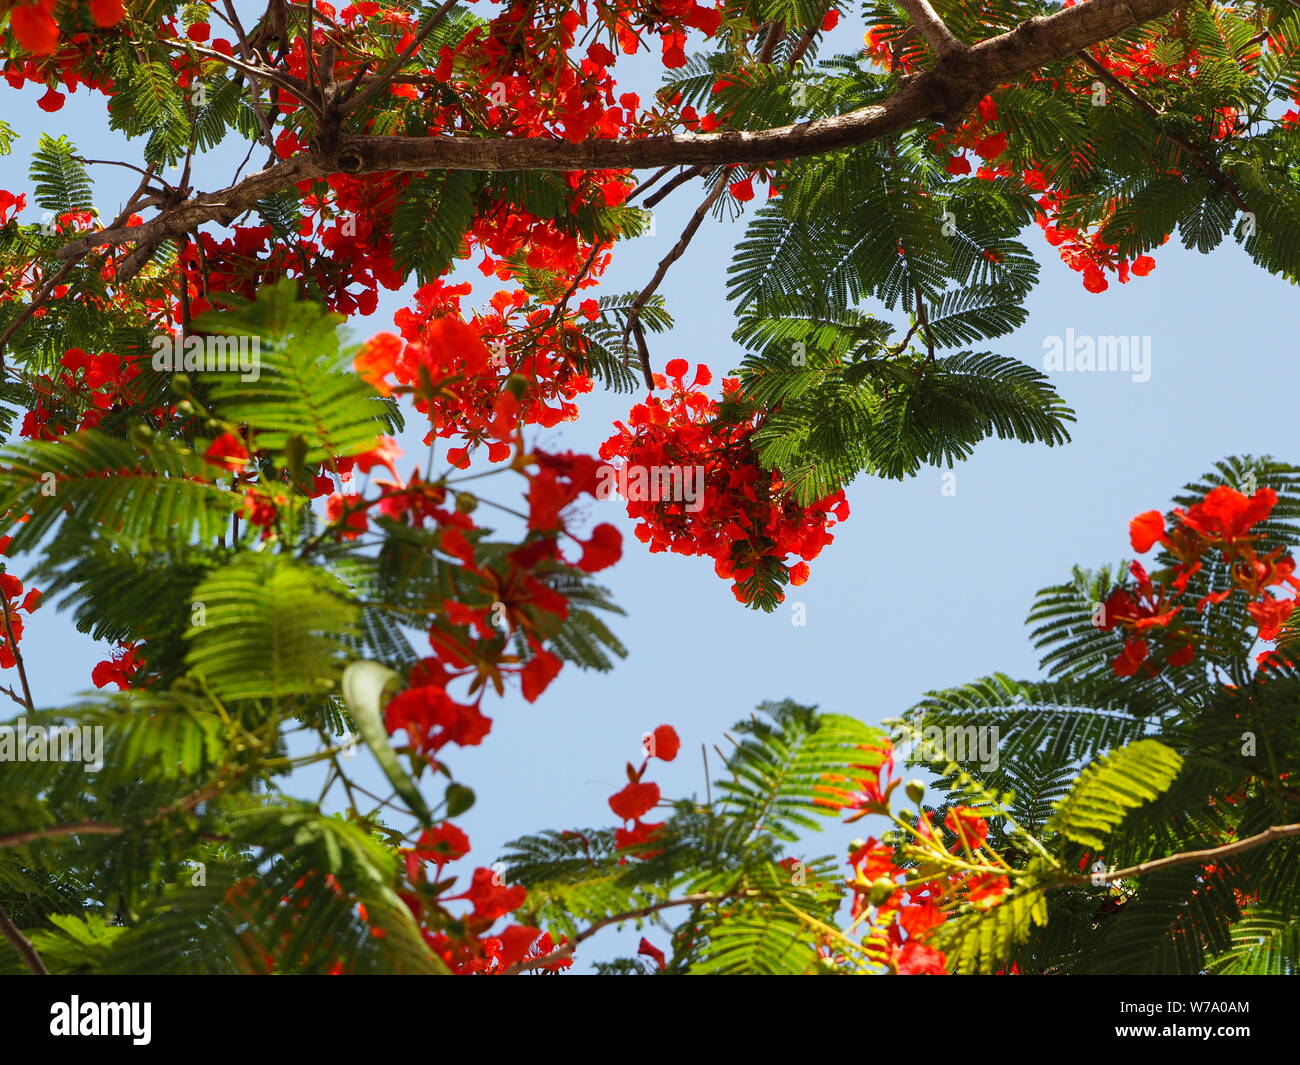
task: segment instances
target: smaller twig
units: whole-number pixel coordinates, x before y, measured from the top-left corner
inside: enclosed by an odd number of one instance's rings
[[[1166,129],[1161,125],[1159,131],[1161,135],[1184,150],[1204,173],[1224,190],[1241,212],[1250,214],[1250,209],[1233,183],[1205,153],[1183,137]],[[1112,73],[1101,63],[1087,52],[1078,52],[1079,56],[1101,79],[1131,102],[1141,111],[1158,122],[1163,118],[1162,112]]]
[[[513,975],[534,969],[546,967],[569,957],[580,944],[606,927],[650,916],[664,910],[685,905],[695,906],[717,902],[738,896],[708,893],[697,893],[655,903],[636,909],[601,919],[577,934],[562,945],[549,953],[517,962],[503,971],[501,975]],[[738,894],[757,894],[752,891]]]
[[[653,195],[647,198],[644,204],[645,208],[652,209],[659,203],[679,187],[704,172],[705,167],[696,165],[688,168],[677,175]]]
[[[671,267],[684,253],[710,210],[727,188],[726,176],[722,175],[715,187],[698,207],[676,243],[660,261],[657,270],[651,280],[636,296],[630,308],[623,334],[625,344],[629,333],[635,338],[648,390],[653,390],[653,378],[648,351],[640,324],[641,311],[659,287]]]
[[[340,99],[340,110],[346,113],[358,107],[387,84],[390,80],[421,46],[432,31],[437,27],[460,0],[446,0],[439,8],[433,12],[408,46],[391,61],[374,79],[359,90],[355,79],[349,85]]]
[[[935,357],[935,348],[929,325],[928,317],[921,289],[915,287],[917,325],[923,332],[927,345],[928,361],[933,361]],[[911,335],[909,332],[909,340]]]
[[[3,625],[8,647],[15,661],[21,683],[25,704],[28,710],[34,712],[35,709],[24,661],[18,642],[15,638],[10,613],[10,600],[6,593],[0,585],[0,605],[3,611]]]
[[[50,975],[48,970],[36,949],[11,920],[3,908],[0,908],[0,930],[13,946],[22,958],[26,966],[34,975]]]
[[[119,835],[125,833],[125,828],[121,826],[97,822],[76,822],[53,826],[43,829],[26,830],[0,836],[0,849],[17,846],[43,839],[71,835]]]
[[[123,167],[134,171],[145,176],[148,180],[156,180],[169,192],[175,193],[177,190],[161,176],[130,163],[123,161],[93,159],[77,156],[73,156],[74,160],[84,164],[93,165],[107,165]],[[158,194],[158,190],[149,189],[151,193]]]
[[[1218,847],[1172,855],[1142,863],[1128,868],[1106,873],[1087,873],[1071,876],[1069,883],[1111,882],[1142,875],[1167,867],[1195,863],[1212,863],[1229,856],[1284,838],[1300,835],[1300,823],[1271,827],[1251,837]]]

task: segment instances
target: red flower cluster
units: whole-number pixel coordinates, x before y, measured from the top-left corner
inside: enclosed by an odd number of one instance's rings
[[[438,280],[417,290],[414,309],[399,311],[394,318],[402,337],[384,333],[373,338],[360,352],[355,363],[357,371],[381,391],[390,391],[389,377],[414,392],[416,409],[428,414],[435,429],[429,436],[462,439],[463,445],[449,449],[448,460],[460,469],[469,467],[472,448],[485,444],[489,462],[502,462],[519,443],[517,431],[521,423],[549,428],[578,416],[573,398],[592,389],[591,378],[575,370],[571,359],[561,351],[562,338],[577,328],[567,321],[558,329],[550,326],[551,312],[544,308],[522,312],[527,297],[522,291],[497,293],[490,301],[491,311],[464,321],[459,302],[471,290],[468,284],[449,286]],[[525,354],[511,355],[510,339],[519,334],[531,337]]]
[[[1136,560],[1129,566],[1133,584],[1116,587],[1105,600],[1096,623],[1103,631],[1120,630],[1125,646],[1112,665],[1120,676],[1155,675],[1166,666],[1178,667],[1190,663],[1195,655],[1196,635],[1177,621],[1190,604],[1182,602],[1192,576],[1202,570],[1205,552],[1218,549],[1228,566],[1232,586],[1212,590],[1195,602],[1197,614],[1241,591],[1249,601],[1245,608],[1255,621],[1259,639],[1272,642],[1300,600],[1277,598],[1270,589],[1283,586],[1300,593],[1294,558],[1280,548],[1261,556],[1255,547],[1260,537],[1250,531],[1269,516],[1278,499],[1274,491],[1264,486],[1249,497],[1228,486],[1219,486],[1186,510],[1175,508],[1169,528],[1160,511],[1147,511],[1130,522],[1130,545],[1140,554],[1159,544],[1177,561],[1154,579]]]
[[[528,896],[523,886],[505,884],[495,869],[476,867],[464,892],[454,895],[441,894],[448,882],[430,886],[425,877],[425,863],[433,863],[440,880],[445,866],[469,854],[471,844],[465,833],[449,821],[423,831],[415,846],[404,851],[406,874],[410,887],[400,895],[418,922],[427,944],[455,973],[463,975],[489,975],[505,973],[511,966],[550,954],[558,947],[549,934],[528,925],[510,924],[496,934],[486,934],[496,921],[521,908]],[[469,912],[453,919],[443,904],[462,900],[470,905]],[[573,962],[567,955],[537,966],[550,972],[569,967]]]
[[[144,665],[138,656],[143,644],[120,645],[114,650],[110,659],[97,663],[92,672],[92,680],[96,688],[101,688],[114,683],[120,691],[140,686]]]
[[[970,150],[983,161],[976,171],[976,177],[983,180],[1019,179],[1028,190],[1039,193],[1036,221],[1049,244],[1058,249],[1062,261],[1071,269],[1082,274],[1084,288],[1097,294],[1108,289],[1107,272],[1114,273],[1120,283],[1127,283],[1131,276],[1144,277],[1155,268],[1155,261],[1150,255],[1141,255],[1130,261],[1119,255],[1118,247],[1105,241],[1100,234],[1109,219],[1103,219],[1087,231],[1062,223],[1059,216],[1070,191],[1064,185],[1049,187],[1058,179],[1045,169],[1016,167],[1007,162],[995,162],[1006,152],[1008,144],[1006,133],[989,131],[998,123],[997,103],[992,96],[984,96],[972,116],[956,129],[935,131],[930,138],[938,153],[951,153],[946,165],[948,172],[957,177],[971,174],[972,166],[965,153]]]
[[[46,440],[55,439],[70,431],[94,428],[110,410],[120,406],[127,407],[138,403],[141,397],[129,385],[140,373],[134,357],[105,353],[90,355],[79,349],[68,349],[60,359],[60,364],[65,370],[56,380],[40,376],[34,380],[35,391],[41,396],[35,408],[25,414],[20,433],[24,437]],[[79,400],[89,400],[90,405],[75,425],[66,421],[70,406],[69,397]]]
[[[961,867],[943,875],[917,879],[915,862],[904,862],[899,845],[872,838],[852,844],[849,857],[853,895],[851,910],[854,925],[867,921],[872,930],[866,941],[868,953],[898,974],[945,974],[947,962],[943,953],[923,944],[930,930],[945,922],[953,906],[964,903],[981,910],[1000,905],[1012,885],[998,864],[988,863],[988,873]],[[831,808],[852,811],[845,819],[848,824],[870,814],[889,815],[891,797],[901,782],[894,775],[894,749],[887,740],[879,746],[863,748],[869,758],[855,768],[853,777],[831,776],[822,784],[819,802]],[[949,807],[939,827],[929,811],[920,810],[911,831],[919,841],[956,857],[967,865],[984,862],[989,827],[983,811],[965,805]]]
[[[713,557],[717,576],[734,581],[733,591],[740,602],[752,602],[756,593],[747,583],[760,567],[774,567],[783,580],[799,586],[808,578],[808,562],[834,540],[829,526],[848,517],[849,507],[841,490],[809,506],[800,506],[785,490],[778,473],[762,470],[751,442],[757,416],[738,422],[719,418],[720,405],[702,391],[713,380],[707,367],[700,364],[689,386],[683,383],[689,368],[685,360],[675,358],[666,365],[666,374],[653,377],[657,388],[670,390],[667,399],[652,395],[632,408],[627,423],[614,423],[618,432],[601,445],[600,457],[620,461],[625,468],[648,471],[700,469],[703,473],[702,496],[694,502],[670,498],[628,499],[627,513],[639,521],[634,534],[653,551]],[[724,379],[723,396],[737,398],[740,381]],[[785,560],[792,552],[802,560],[789,565]]]
[[[10,25],[15,37],[22,48],[33,55],[53,55],[58,48],[60,27],[55,17],[57,0],[35,0],[31,3],[21,0],[10,9]],[[121,0],[89,0],[88,8],[94,24],[102,28],[114,26],[124,18],[126,14]]]
[[[632,828],[622,827],[615,830],[615,844],[621,850],[630,850],[635,857],[647,859],[661,852],[647,849],[658,838],[664,823],[650,823],[640,820],[657,806],[661,798],[659,785],[642,779],[652,757],[668,762],[675,760],[680,748],[680,741],[676,732],[671,726],[661,725],[643,738],[643,747],[647,755],[638,770],[628,763],[626,770],[629,783],[609,799],[609,807],[625,824],[632,821]]]
[[[3,594],[3,602],[0,607],[5,612],[4,625],[0,627],[0,668],[12,668],[16,666],[15,647],[21,640],[24,627],[23,614],[31,615],[39,606],[42,593],[34,588],[23,595],[24,587],[22,580],[10,574],[0,572],[0,590]]]

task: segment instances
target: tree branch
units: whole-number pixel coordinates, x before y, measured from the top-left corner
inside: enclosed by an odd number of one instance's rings
[[[1172,855],[1113,872],[1092,874],[1085,873],[1071,877],[1069,883],[1111,882],[1142,875],[1164,868],[1185,864],[1213,862],[1280,839],[1300,835],[1300,823],[1271,827],[1251,837],[1218,847]]]
[[[643,376],[649,391],[654,389],[652,368],[649,361],[649,355],[640,326],[640,315],[643,308],[665,278],[670,268],[684,253],[710,210],[727,188],[727,175],[719,175],[717,184],[697,208],[678,240],[660,262],[652,279],[636,296],[630,308],[623,336],[624,344],[630,332],[635,336],[642,365]]]
[[[337,139],[322,137],[312,148],[215,193],[199,194],[138,226],[116,227],[71,242],[56,253],[61,258],[75,257],[93,246],[134,242],[144,248],[216,220],[226,225],[261,199],[295,183],[337,172],[359,174],[398,171],[462,170],[501,171],[632,169],[668,166],[755,164],[815,155],[857,146],[902,130],[928,118],[951,123],[965,116],[990,89],[1015,76],[1057,62],[1144,22],[1169,14],[1188,0],[1090,0],[1047,17],[1033,18],[1011,31],[940,58],[933,69],[906,80],[897,91],[880,102],[840,115],[765,130],[673,135],[640,139],[594,139],[574,144],[561,139],[446,136],[415,138],[340,134]],[[123,266],[127,278],[142,267],[152,250],[141,258],[133,254]]]
[[[938,58],[942,59],[951,54],[966,51],[966,46],[955,37],[927,0],[898,0],[899,5],[906,11],[914,26],[930,45]]]
[[[75,822],[39,829],[27,830],[0,836],[0,849],[16,846],[43,839],[71,835],[119,835],[125,832],[125,828],[121,826],[97,822]]]
[[[10,612],[10,601],[6,592],[0,586],[0,610],[3,614],[3,626],[6,643],[15,661],[23,693],[24,702],[27,710],[34,712],[35,708],[23,657],[14,633]]]
[[[31,943],[22,933],[12,921],[4,910],[0,907],[0,930],[13,946],[22,958],[27,967],[35,975],[49,975],[49,972],[39,954]]]
[[[1159,125],[1158,133],[1185,151],[1196,165],[1215,183],[1221,187],[1244,214],[1251,211],[1235,185],[1203,151],[1179,135]],[[1160,111],[1128,85],[1113,75],[1103,64],[1086,52],[1081,52],[1080,57],[1100,78],[1131,102],[1140,110],[1158,123],[1162,116]]]
[[[359,90],[356,84],[350,83],[345,92],[345,97],[340,102],[340,110],[345,112],[354,110],[391,81],[401,68],[421,46],[432,31],[461,0],[446,0],[443,4],[432,13],[407,47],[392,60],[374,79]]]
[[[558,948],[544,955],[518,962],[503,971],[502,975],[512,975],[551,965],[568,957],[574,952],[579,944],[607,927],[652,915],[663,910],[684,905],[700,905],[718,902],[738,896],[707,893],[699,893],[656,903],[602,919],[582,931]]]

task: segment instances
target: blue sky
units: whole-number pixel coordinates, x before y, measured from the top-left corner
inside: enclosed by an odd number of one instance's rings
[[[478,805],[459,820],[486,865],[509,838],[540,829],[610,824],[606,798],[623,783],[623,763],[639,758],[640,735],[661,723],[673,723],[684,741],[678,761],[653,770],[667,797],[703,792],[700,744],[720,743],[723,730],[764,700],[786,697],[872,722],[904,712],[924,693],[997,670],[1027,678],[1038,672],[1022,623],[1036,589],[1063,579],[1073,563],[1092,566],[1126,557],[1128,519],[1143,510],[1165,507],[1174,491],[1228,454],[1270,454],[1291,462],[1300,457],[1287,399],[1300,386],[1294,289],[1257,268],[1233,245],[1205,257],[1167,244],[1152,275],[1090,295],[1035,231],[1025,237],[1044,265],[1025,328],[986,347],[1042,367],[1047,338],[1066,334],[1150,336],[1153,365],[1147,382],[1116,373],[1058,373],[1052,379],[1080,419],[1063,449],[989,441],[955,471],[955,494],[944,494],[944,473],[928,469],[906,483],[861,479],[847,490],[853,513],[785,607],[768,616],[740,608],[707,559],[647,554],[616,502],[591,503],[593,517],[625,529],[625,558],[601,576],[628,615],[613,626],[631,654],[612,674],[586,674],[568,666],[536,706],[514,695],[484,707],[496,723],[482,747],[450,752],[455,775],[478,791]],[[709,220],[662,288],[678,327],[650,341],[656,369],[675,356],[709,364],[718,375],[740,363],[725,292],[726,268],[742,224]],[[92,664],[108,655],[48,606],[33,618],[22,643],[37,703],[53,707],[88,689]],[[103,100],[79,91],[56,116],[34,110],[38,89],[8,96],[7,118],[24,136],[12,157],[0,158],[0,187],[19,192],[37,130],[66,134],[88,155],[113,159],[117,138],[106,131]],[[600,292],[633,291],[647,280],[698,202],[700,193],[688,186],[659,207],[655,234],[623,244]],[[636,397],[596,393],[582,400],[582,420],[540,433],[541,446],[593,451]],[[101,214],[113,214],[125,182],[101,166]],[[402,299],[390,296],[356,334],[385,330]],[[201,188],[224,185],[227,169],[197,174]],[[793,626],[790,603],[804,603],[807,625]],[[472,269],[476,300],[493,292]],[[854,29],[846,23],[842,47],[854,47]],[[300,795],[315,797],[314,783],[305,779]]]

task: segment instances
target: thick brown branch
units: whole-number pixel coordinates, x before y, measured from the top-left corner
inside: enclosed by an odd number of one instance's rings
[[[898,0],[899,4],[907,13],[913,24],[930,45],[936,55],[941,58],[953,53],[963,51],[966,46],[955,37],[927,0]]]
[[[299,181],[339,172],[354,174],[400,171],[466,170],[499,171],[633,169],[679,165],[753,164],[810,156],[856,146],[903,130],[925,119],[958,121],[991,89],[1013,77],[1066,58],[1144,22],[1166,15],[1188,0],[1091,0],[1049,16],[1032,19],[1011,31],[940,59],[933,70],[914,76],[883,101],[845,114],[767,130],[675,135],[642,139],[596,139],[575,144],[560,139],[451,137],[414,138],[341,135],[326,147],[323,143],[216,193],[200,194],[138,226],[113,228],[69,243],[57,254],[69,259],[96,245],[135,242],[146,248],[215,220],[227,225],[259,200]],[[144,264],[133,256],[130,271]]]

